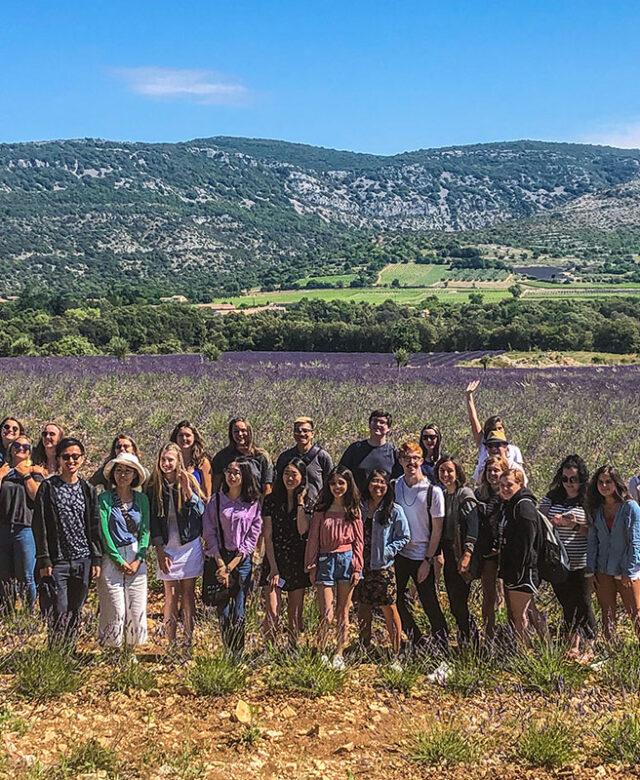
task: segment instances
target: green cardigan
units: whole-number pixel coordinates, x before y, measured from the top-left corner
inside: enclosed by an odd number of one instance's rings
[[[121,566],[125,561],[118,551],[111,537],[109,530],[109,519],[113,505],[113,496],[111,490],[106,490],[99,496],[98,503],[100,522],[100,535],[104,551],[117,566]],[[136,558],[144,561],[146,556],[150,538],[150,514],[148,497],[143,493],[134,491],[134,501],[141,514],[141,519],[138,534],[138,549]]]

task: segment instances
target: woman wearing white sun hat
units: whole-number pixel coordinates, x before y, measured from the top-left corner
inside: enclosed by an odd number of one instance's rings
[[[147,481],[148,473],[133,453],[122,452],[104,466],[104,477],[110,487],[99,496],[100,531],[104,554],[101,573],[98,583],[100,610],[99,640],[103,645],[120,647],[123,643],[132,647],[147,641],[147,573],[145,560],[150,536],[149,502],[146,495],[133,489]]]

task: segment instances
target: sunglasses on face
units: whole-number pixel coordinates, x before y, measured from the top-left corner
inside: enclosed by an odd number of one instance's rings
[[[562,483],[567,484],[567,483],[571,484],[575,484],[579,482],[579,478],[576,476],[567,476],[563,475],[561,478]]]
[[[431,434],[423,434],[422,439],[425,440],[437,440],[437,435]]]
[[[80,460],[83,456],[82,454],[70,453],[65,453],[60,456],[62,460],[66,462],[71,461],[75,461],[73,462]]]
[[[26,444],[18,443],[17,442],[12,444],[12,447],[15,452],[27,452],[31,451],[32,448],[30,444]]]
[[[299,434],[304,435],[312,433],[312,429],[307,429],[298,428],[294,429],[294,434]]]
[[[8,424],[4,424],[6,425],[3,425],[3,430],[7,432],[19,432],[19,429],[20,430],[18,426],[13,426]]]

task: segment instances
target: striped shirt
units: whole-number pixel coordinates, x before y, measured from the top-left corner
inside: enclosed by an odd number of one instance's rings
[[[587,559],[587,537],[578,529],[571,527],[553,526],[564,545],[569,559],[569,567],[572,572],[586,567]],[[557,514],[561,515],[571,511],[576,522],[583,526],[589,525],[583,506],[577,505],[553,503],[548,496],[544,496],[539,503],[539,508],[542,513],[549,518]]]

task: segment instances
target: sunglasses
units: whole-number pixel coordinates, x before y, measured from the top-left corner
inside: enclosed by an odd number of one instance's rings
[[[567,483],[571,484],[575,484],[579,482],[579,477],[575,476],[567,476],[563,475],[561,478],[562,483],[567,484]]]
[[[423,440],[437,440],[437,435],[433,434],[424,434],[422,437]]]
[[[294,434],[303,434],[303,435],[312,433],[312,429],[295,428],[294,430]]]
[[[76,461],[80,460],[83,456],[82,454],[70,453],[65,453],[60,456],[62,460],[66,462],[71,461]]]
[[[3,425],[3,430],[7,432],[19,432],[19,429],[20,430],[18,426],[12,426],[8,424],[4,424],[6,425]]]
[[[27,452],[31,451],[32,447],[30,444],[25,444],[16,442],[12,444],[12,449],[16,452]]]

